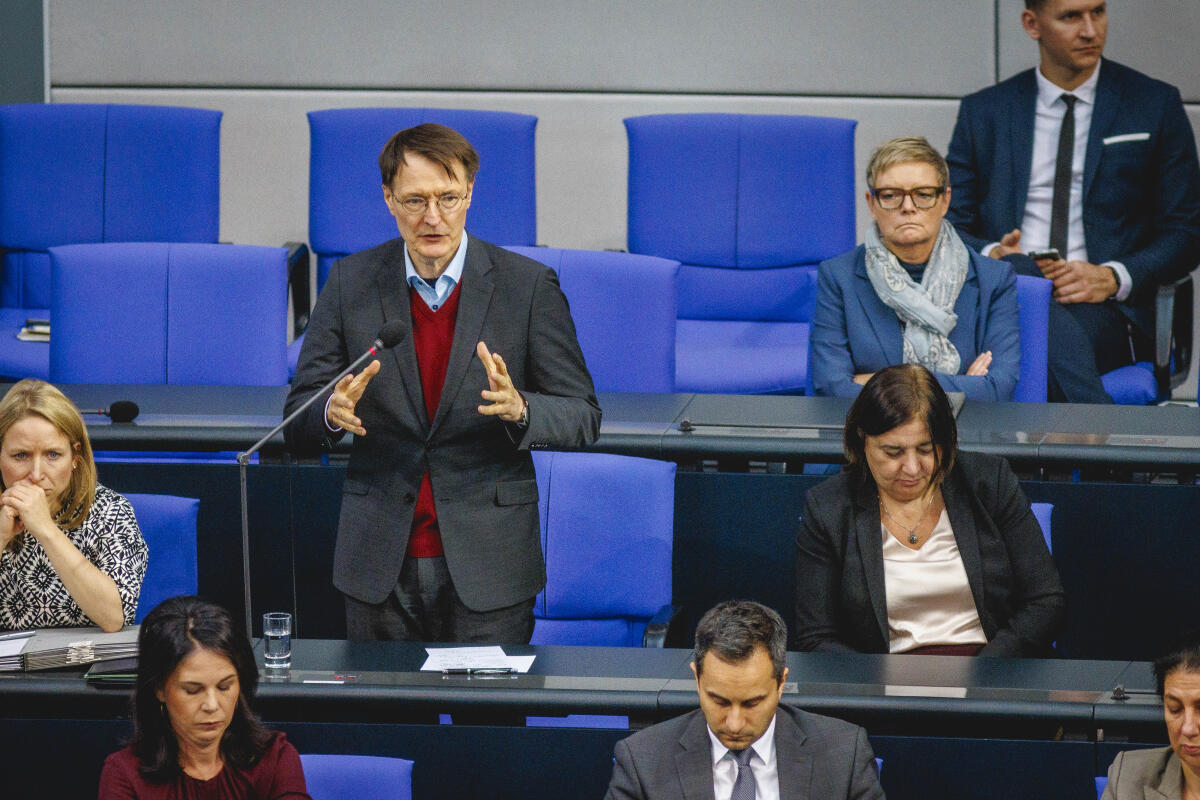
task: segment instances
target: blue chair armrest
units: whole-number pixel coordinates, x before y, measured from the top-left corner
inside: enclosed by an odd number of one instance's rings
[[[648,622],[643,637],[642,646],[646,648],[664,648],[669,642],[675,645],[671,627],[681,614],[684,607],[668,604],[661,607]],[[676,635],[678,630],[678,625],[676,625]]]
[[[1193,341],[1193,281],[1189,274],[1177,281],[1158,287],[1155,302],[1155,313],[1154,372],[1160,398],[1169,399],[1172,390],[1182,384],[1186,380],[1190,370]]]

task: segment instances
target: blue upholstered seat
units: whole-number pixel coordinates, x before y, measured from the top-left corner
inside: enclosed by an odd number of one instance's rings
[[[1021,360],[1018,380],[1013,392],[1013,400],[1025,402],[1047,402],[1047,390],[1048,313],[1051,300],[1052,282],[1046,279],[1029,276],[1019,275],[1016,278],[1021,347],[1020,352]]]
[[[49,347],[44,343],[18,341],[15,336],[26,319],[50,317],[52,301],[48,248],[75,243],[146,241],[211,242],[218,241],[220,112],[190,108],[112,105],[31,104],[0,106],[0,251],[4,251],[0,286],[0,377],[49,377]]]
[[[384,202],[377,157],[392,135],[403,129],[431,121],[448,126],[465,136],[480,156],[480,166],[468,215],[468,233],[500,245],[536,245],[535,132],[537,117],[506,112],[424,108],[351,108],[308,112],[310,136],[309,238],[312,249],[318,256],[318,289],[323,285],[333,261],[348,254],[371,247],[398,236],[397,227]]]
[[[50,380],[57,383],[281,385],[288,383],[286,360],[287,307],[286,303],[287,251],[281,248],[212,244],[115,243],[70,245],[51,248],[54,320],[50,348]]]
[[[679,265],[677,261],[626,253],[532,247],[510,247],[513,251],[537,260],[555,270],[568,301],[582,351],[598,392],[673,392],[675,383],[677,285]]]
[[[676,391],[742,393],[802,393],[807,383],[808,332],[816,293],[816,264],[854,246],[854,120],[799,116],[720,114],[667,114],[625,119],[629,145],[628,250],[681,261],[676,356]]]
[[[533,454],[537,474],[543,550],[547,567],[547,586],[536,598],[533,644],[642,646],[649,619],[670,612],[675,463],[599,453],[569,453],[538,451]]]
[[[357,755],[327,754],[301,754],[300,759],[304,771],[307,791],[314,800],[345,798],[352,800],[411,800],[413,761],[399,758]]]
[[[198,582],[197,551],[197,516],[200,503],[198,499],[163,495],[126,493],[125,497],[131,504],[149,551],[149,561],[142,587],[135,621],[139,623],[148,612],[164,600],[174,596],[196,594]]]

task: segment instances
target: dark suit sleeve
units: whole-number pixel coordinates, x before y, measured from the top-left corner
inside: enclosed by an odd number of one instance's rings
[[[841,537],[821,515],[810,491],[807,498],[797,537],[797,547],[795,567],[796,583],[795,618],[793,628],[794,647],[800,651],[856,652],[838,637],[836,606],[841,595],[839,584],[843,557],[838,546]]]
[[[817,292],[810,333],[809,356],[810,378],[815,396],[857,397],[861,387],[853,381],[855,371],[850,349],[845,310],[845,298],[834,273],[835,267],[832,262],[825,262],[818,267]]]
[[[598,437],[601,415],[595,396],[593,382],[585,364],[567,302],[554,272],[547,267],[539,273],[535,287],[530,322],[526,385],[517,387],[529,403],[529,425],[519,443],[522,449],[547,447],[578,448],[593,443]]]
[[[1145,246],[1133,252],[1116,254],[1107,259],[1123,263],[1129,272],[1132,283],[1131,300],[1147,287],[1170,282],[1190,272],[1200,259],[1200,171],[1194,137],[1177,88],[1169,86],[1169,94],[1160,125],[1161,139],[1153,166],[1157,194],[1155,206],[1152,210],[1154,236]]]
[[[879,774],[872,749],[868,740],[865,729],[858,727],[852,774],[847,800],[883,800],[885,796],[880,783]]]
[[[990,350],[994,358],[986,376],[979,376],[935,374],[944,390],[964,392],[970,399],[998,402],[1010,402],[1020,371],[1020,331],[1015,274],[1008,263],[986,260],[985,264],[976,263],[979,268],[1002,271],[994,293],[987,301],[987,315],[980,353]],[[964,372],[971,365],[965,354],[961,368]]]
[[[975,118],[969,107],[971,98],[965,98],[960,104],[957,119],[947,153],[951,191],[951,203],[946,218],[954,226],[965,243],[977,252],[990,241],[981,237],[984,222],[981,217],[981,208],[984,177],[976,160],[977,156],[971,120]]]
[[[1019,657],[1046,652],[1065,622],[1066,614],[1065,592],[1039,526],[1013,472],[1005,460],[995,459],[997,467],[994,474],[984,479],[989,486],[983,490],[991,495],[985,504],[1005,545],[1012,573],[1012,612],[1007,620],[999,620],[995,634],[979,654],[987,656]]]
[[[644,800],[646,796],[638,778],[632,754],[626,740],[621,740],[616,743],[614,750],[615,757],[612,777],[604,800]]]
[[[343,333],[341,298],[341,262],[337,262],[333,268],[317,300],[308,325],[291,389],[285,402],[284,417],[300,406],[315,392],[345,369],[350,362]],[[346,433],[342,431],[331,432],[326,425],[324,412],[327,396],[319,399],[303,414],[285,429],[285,438],[290,449],[299,453],[330,449]]]

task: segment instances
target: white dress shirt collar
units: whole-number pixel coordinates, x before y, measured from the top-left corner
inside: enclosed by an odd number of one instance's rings
[[[1062,105],[1061,94],[1068,93],[1074,95],[1082,102],[1090,106],[1094,105],[1099,73],[1102,67],[1102,59],[1085,82],[1073,90],[1067,91],[1053,83],[1042,74],[1040,67],[1035,69],[1035,73],[1038,90],[1038,104],[1044,108],[1048,108],[1057,102]]]
[[[778,715],[778,710],[763,735],[749,746],[756,755],[750,759],[750,767],[756,779],[758,800],[779,800],[778,770],[775,743],[775,728]],[[715,800],[729,800],[737,773],[737,767],[731,756],[727,757],[732,751],[727,748],[706,725],[706,730],[710,740]]]

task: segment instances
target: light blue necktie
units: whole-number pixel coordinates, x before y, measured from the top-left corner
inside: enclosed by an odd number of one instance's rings
[[[729,751],[738,767],[738,771],[731,795],[731,800],[756,800],[756,781],[749,764],[754,752],[750,746],[738,751]]]

